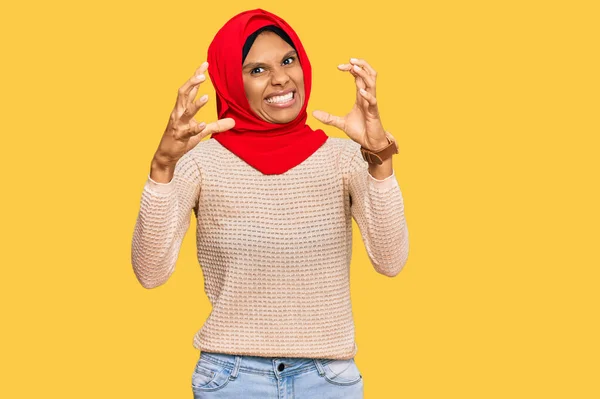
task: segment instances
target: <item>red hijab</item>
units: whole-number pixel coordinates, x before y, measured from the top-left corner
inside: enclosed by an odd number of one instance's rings
[[[210,135],[230,151],[264,174],[281,174],[301,163],[318,149],[329,138],[322,129],[313,130],[306,124],[307,116],[306,109],[310,95],[312,78],[310,62],[297,34],[282,18],[261,9],[256,9],[243,12],[230,19],[217,33],[208,49],[209,74],[217,96],[217,113],[219,119],[230,117],[235,120],[235,126],[227,131]],[[268,122],[257,116],[251,109],[245,94],[242,73],[242,50],[247,37],[265,25],[276,25],[289,35],[297,51],[304,78],[305,101],[297,117],[292,121],[282,124]]]

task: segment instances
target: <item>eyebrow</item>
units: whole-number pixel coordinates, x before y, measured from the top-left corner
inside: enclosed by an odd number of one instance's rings
[[[266,64],[261,62],[257,62],[253,63],[249,63],[243,66],[242,70],[251,69],[252,69],[263,66],[266,66]],[[295,50],[291,50],[282,57],[282,61],[293,55],[297,55],[297,51]]]

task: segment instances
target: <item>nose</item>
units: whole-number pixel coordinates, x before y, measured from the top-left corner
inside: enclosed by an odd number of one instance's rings
[[[271,81],[273,85],[278,85],[285,86],[286,84],[290,79],[290,78],[285,69],[281,68],[276,68],[273,73]]]

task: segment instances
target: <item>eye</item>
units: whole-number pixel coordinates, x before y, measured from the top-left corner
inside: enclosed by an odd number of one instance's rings
[[[287,64],[286,64],[286,62],[286,61],[291,60],[290,64],[291,62],[293,62],[295,59],[296,58],[292,56],[290,57],[289,57],[285,60],[284,59],[284,64],[285,64],[287,65],[289,65],[289,63]]]
[[[251,76],[253,73],[254,75],[257,70],[259,71],[257,72],[256,73],[261,73],[260,72],[260,70],[264,68],[261,67],[259,67],[252,69],[250,72]]]

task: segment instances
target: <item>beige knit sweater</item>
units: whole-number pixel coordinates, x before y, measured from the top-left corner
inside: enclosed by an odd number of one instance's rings
[[[202,141],[178,161],[172,181],[163,185],[148,178],[143,189],[139,213],[133,233],[131,259],[134,273],[144,288],[153,288],[164,284],[173,273],[181,244],[189,225],[192,209],[197,219],[197,256],[203,272],[205,292],[212,305],[212,311],[193,339],[193,346],[202,351],[270,357],[297,357],[347,359],[354,357],[357,351],[350,292],[349,268],[352,254],[352,216],[357,221],[369,259],[376,272],[391,277],[399,273],[407,261],[409,246],[402,196],[395,174],[381,181],[368,174],[368,165],[361,156],[359,144],[349,139],[329,137],[321,147],[302,163],[280,175],[263,175],[213,139]]]

